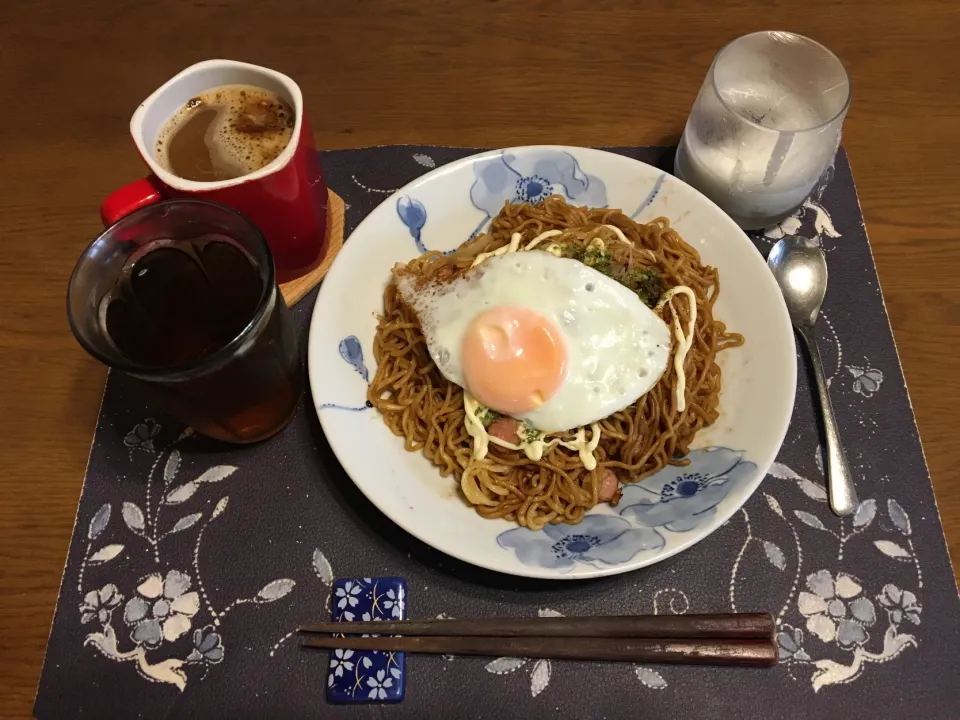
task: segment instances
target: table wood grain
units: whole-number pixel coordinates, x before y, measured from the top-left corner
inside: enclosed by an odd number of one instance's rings
[[[99,230],[98,204],[112,190],[144,173],[127,133],[128,118],[141,99],[184,66],[213,56],[240,59],[282,70],[301,83],[320,149],[403,143],[495,146],[547,142],[584,145],[641,145],[675,142],[714,53],[734,36],[760,29],[789,29],[817,38],[840,56],[851,74],[854,100],[843,132],[952,553],[960,558],[960,440],[957,433],[960,386],[954,375],[960,350],[960,181],[955,158],[960,157],[959,4],[951,0],[825,0],[705,3],[694,0],[611,1],[515,0],[289,0],[283,3],[237,0],[132,3],[121,0],[49,0],[40,3],[0,1],[0,217],[4,249],[0,259],[0,489],[0,714],[19,718],[30,714],[106,373],[72,339],[65,319],[64,286],[77,256]]]

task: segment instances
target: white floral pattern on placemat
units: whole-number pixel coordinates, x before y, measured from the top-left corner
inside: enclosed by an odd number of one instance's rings
[[[792,215],[779,223],[763,231],[761,237],[765,242],[772,243],[778,241],[784,237],[807,233],[813,236],[823,248],[824,238],[836,239],[840,237],[840,233],[836,229],[829,213],[818,199],[810,198]],[[832,247],[824,247],[828,252]]]
[[[878,530],[878,501],[873,498],[862,500],[850,521],[831,515],[827,509],[786,511],[774,492],[763,492],[767,508],[786,525],[795,546],[785,551],[772,541],[755,536],[747,509],[740,510],[746,536],[730,576],[730,609],[737,611],[737,565],[751,544],[760,544],[772,569],[793,575],[791,587],[777,616],[779,653],[782,667],[796,680],[801,668],[810,670],[809,683],[815,692],[829,685],[848,683],[859,677],[869,665],[894,660],[907,648],[918,646],[918,638],[906,629],[920,624],[922,609],[917,596],[923,586],[921,566],[912,544],[909,515],[896,499],[887,499],[884,509],[895,535]],[[915,573],[914,589],[903,589],[884,578],[861,578],[847,557],[852,543],[868,543],[891,560],[913,564]],[[794,489],[825,506],[827,498],[825,488],[778,462],[771,470],[772,477],[794,483]],[[822,552],[825,537],[831,538],[837,553],[835,563],[829,568],[804,567],[804,547],[809,543]]]
[[[101,504],[88,523],[86,549],[78,572],[77,589],[83,600],[79,603],[80,624],[94,626],[83,642],[111,660],[132,663],[140,675],[149,681],[172,684],[182,691],[186,688],[191,667],[204,668],[204,674],[223,660],[226,650],[221,623],[231,612],[243,605],[263,605],[281,600],[293,591],[297,583],[289,578],[273,579],[249,596],[236,598],[222,606],[204,584],[200,557],[205,530],[229,509],[229,495],[224,494],[214,505],[183,514],[170,524],[160,522],[178,506],[185,505],[206,487],[224,484],[238,468],[228,465],[215,465],[183,482],[181,475],[182,458],[178,445],[194,434],[189,428],[168,446],[158,450],[153,446],[162,426],[148,418],[125,435],[125,446],[157,455],[147,474],[144,497],[120,502],[120,523],[109,524],[114,515],[112,503]],[[119,574],[111,573],[111,562],[135,551],[152,558],[157,570],[141,577],[134,587],[118,588]],[[188,567],[172,567],[165,559],[164,546],[178,542],[192,548],[192,564]],[[319,549],[314,554],[313,563],[321,582],[329,586],[333,573]],[[107,534],[122,542],[104,541]],[[92,574],[96,573],[97,581],[91,584]]]

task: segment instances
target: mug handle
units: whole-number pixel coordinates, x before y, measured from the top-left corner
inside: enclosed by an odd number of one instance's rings
[[[100,214],[104,227],[108,227],[132,212],[146,206],[158,202],[163,199],[163,186],[155,175],[150,175],[122,187],[110,194],[101,205]]]

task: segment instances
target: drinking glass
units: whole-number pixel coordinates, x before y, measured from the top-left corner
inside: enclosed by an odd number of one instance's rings
[[[126,216],[105,230],[82,254],[69,281],[67,302],[68,318],[75,337],[90,354],[108,366],[131,375],[158,406],[204,435],[241,444],[261,440],[282,429],[293,415],[303,387],[303,368],[291,315],[276,284],[274,265],[269,247],[259,230],[239,213],[221,205],[192,199],[177,199],[149,205]]]
[[[851,97],[848,77],[838,58],[819,43],[791,32],[765,31],[742,36],[728,44],[716,56],[694,104],[679,146],[675,163],[675,174],[715,202],[744,229],[758,229],[772,226],[795,212],[812,192],[832,162],[840,142],[841,128]]]

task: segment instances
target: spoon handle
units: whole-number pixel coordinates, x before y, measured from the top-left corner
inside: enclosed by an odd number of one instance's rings
[[[858,500],[855,489],[853,479],[841,441],[836,420],[830,399],[822,362],[812,327],[798,327],[795,328],[805,343],[813,365],[824,424],[828,455],[827,481],[830,505],[834,513],[839,516],[848,516],[853,514],[858,504]]]

